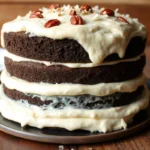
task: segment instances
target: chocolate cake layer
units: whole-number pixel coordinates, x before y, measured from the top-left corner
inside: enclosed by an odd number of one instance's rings
[[[107,65],[90,68],[70,68],[65,66],[59,65],[47,66],[43,64],[31,62],[15,62],[10,59],[5,57],[5,62],[6,68],[10,75],[31,82],[46,82],[55,84],[56,83],[70,83],[91,84],[95,84],[103,82],[107,83],[112,82],[119,82],[128,80],[136,77],[141,74],[142,71],[145,64],[145,56],[142,56],[139,60],[131,62],[124,62],[113,65]]]
[[[4,36],[5,48],[10,52],[17,55],[28,58],[39,60],[49,61],[56,62],[82,62],[84,63],[91,62],[89,58],[88,54],[80,44],[76,41],[71,39],[55,40],[45,37],[39,37],[35,36],[33,37],[29,37],[29,34],[25,34],[25,32],[19,32],[13,33],[15,32],[11,32],[9,33],[5,33]],[[134,57],[138,55],[144,51],[146,40],[143,40],[142,37],[134,37],[130,42],[126,50],[126,53],[124,59]],[[117,54],[113,54],[109,56],[103,61],[109,61],[116,60],[120,59]]]
[[[68,106],[71,107],[75,108],[94,109],[98,109],[114,107],[126,105],[131,103],[137,100],[141,94],[144,88],[141,86],[135,91],[131,93],[119,93],[119,92],[106,96],[101,97],[89,95],[71,96],[65,96],[51,97],[50,96],[48,100],[44,101],[41,100],[39,95],[37,95],[25,94],[16,90],[12,90],[8,89],[5,85],[3,85],[4,91],[5,94],[10,98],[14,100],[27,100],[29,104],[31,104],[39,106],[45,105],[49,105],[49,107],[57,108],[62,109]]]

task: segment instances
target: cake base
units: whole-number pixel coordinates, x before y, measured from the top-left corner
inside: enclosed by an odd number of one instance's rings
[[[17,123],[12,121],[10,121],[4,118],[0,115],[0,130],[8,134],[25,139],[41,142],[49,143],[70,144],[81,144],[94,143],[101,142],[118,139],[129,136],[133,135],[145,129],[150,123],[150,106],[145,110],[144,110],[139,113],[134,117],[134,121],[129,125],[127,129],[123,130],[120,130],[104,134],[103,133],[95,132],[91,133],[91,132],[81,130],[71,131],[64,130],[58,129],[54,129],[49,128],[39,129],[32,127],[27,126],[23,128]]]

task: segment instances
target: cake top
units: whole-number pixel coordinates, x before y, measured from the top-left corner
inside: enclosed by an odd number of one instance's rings
[[[2,30],[2,44],[4,47],[4,33],[13,32],[19,32],[24,31],[25,33],[29,33],[29,37],[35,36],[46,37],[54,39],[66,39],[64,38],[73,39],[79,42],[89,55],[90,60],[95,64],[99,64],[108,56],[114,53],[118,54],[120,58],[124,58],[126,47],[127,49],[128,44],[133,37],[139,36],[146,40],[147,34],[146,27],[137,20],[139,19],[131,18],[127,13],[126,15],[118,13],[118,8],[114,11],[96,6],[92,7],[87,5],[80,6],[76,5],[76,6],[65,5],[61,7],[57,4],[49,5],[49,8],[42,8],[38,10],[31,11],[23,17],[19,16],[14,20],[10,22],[4,24]]]

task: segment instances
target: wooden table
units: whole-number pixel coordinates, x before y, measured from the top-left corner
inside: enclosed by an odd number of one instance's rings
[[[79,145],[74,145],[48,144],[30,141],[15,137],[4,133],[0,131],[0,150],[150,150],[150,126],[140,133],[138,133],[135,135],[131,137],[127,137],[119,140],[116,140],[108,142],[95,144]],[[146,50],[147,61],[146,66],[144,71],[146,75],[146,76],[150,78],[150,47],[147,47]]]

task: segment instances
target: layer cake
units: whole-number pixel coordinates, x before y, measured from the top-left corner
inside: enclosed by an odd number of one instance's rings
[[[7,50],[5,61],[6,70],[3,71],[1,77],[2,87],[1,85],[0,110],[2,116],[8,119],[20,123],[22,127],[27,125],[39,128],[49,127],[54,128],[63,128],[71,131],[80,129],[90,131],[109,132],[121,129],[126,129],[128,124],[132,122],[135,115],[142,110],[147,108],[149,101],[149,96],[148,91],[145,85],[145,77],[142,72],[145,64],[145,57],[144,52],[147,36],[147,32],[145,26],[139,22],[137,18],[132,18],[127,14],[120,14],[117,9],[113,12],[111,9],[101,8],[98,6],[92,7],[88,5],[78,6],[73,6],[67,5],[61,6],[53,4],[47,8],[31,11],[23,17],[19,16],[14,20],[3,25],[1,34],[2,44]]]

